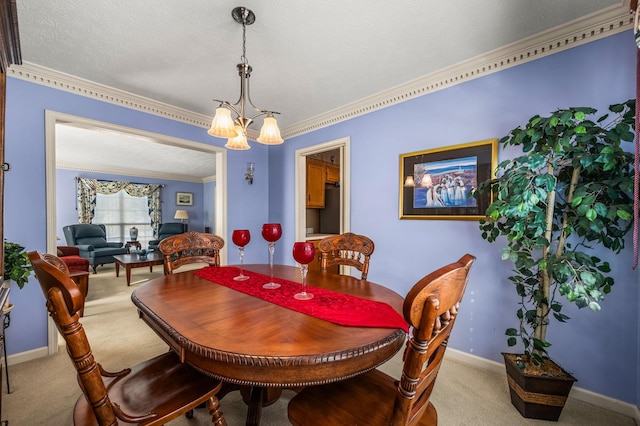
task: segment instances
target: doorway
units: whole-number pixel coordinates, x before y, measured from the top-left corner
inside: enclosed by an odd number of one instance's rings
[[[313,156],[322,156],[323,153],[334,152],[338,153],[339,157],[337,160],[340,165],[339,191],[340,207],[339,219],[340,223],[339,228],[339,233],[350,232],[350,139],[346,137],[294,151],[296,164],[295,171],[295,190],[296,220],[295,224],[296,232],[296,241],[305,241],[307,234],[306,179],[306,170],[307,158]]]
[[[57,188],[56,177],[56,124],[75,124],[86,128],[103,129],[107,131],[144,137],[155,141],[159,144],[165,144],[192,150],[201,151],[215,154],[215,170],[216,182],[213,197],[214,203],[213,210],[215,215],[214,222],[215,228],[213,232],[219,235],[227,235],[227,222],[225,213],[227,209],[226,200],[227,184],[226,180],[227,172],[227,151],[223,148],[169,136],[71,115],[52,111],[45,111],[45,134],[46,196],[47,252],[56,254],[57,238],[56,195]],[[49,319],[48,328],[48,354],[55,354],[58,349],[58,333],[53,321]],[[227,252],[224,248],[220,254],[222,264],[226,263]]]

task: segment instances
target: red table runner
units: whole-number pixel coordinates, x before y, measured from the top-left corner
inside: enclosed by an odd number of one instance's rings
[[[269,276],[245,270],[244,274],[251,278],[244,281],[236,281],[232,278],[240,274],[240,269],[236,267],[206,267],[194,272],[197,276],[241,292],[289,309],[344,326],[374,327],[389,328],[400,328],[408,333],[408,326],[404,318],[389,305],[384,303],[307,285],[307,292],[314,294],[314,299],[302,301],[294,298],[294,294],[301,292],[301,284],[274,277],[273,281],[282,285],[277,289],[264,289],[262,285],[272,280]]]

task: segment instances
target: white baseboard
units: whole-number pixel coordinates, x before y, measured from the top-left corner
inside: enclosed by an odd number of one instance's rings
[[[42,347],[35,349],[10,355],[7,357],[6,361],[9,366],[17,364],[35,359],[42,358],[48,356],[49,352],[47,347]]]
[[[569,396],[578,400],[612,411],[622,414],[635,419],[636,424],[640,425],[640,409],[635,405],[618,400],[575,386],[573,386]],[[458,350],[452,348],[448,348],[445,356],[451,359],[506,376],[504,364],[483,358]]]

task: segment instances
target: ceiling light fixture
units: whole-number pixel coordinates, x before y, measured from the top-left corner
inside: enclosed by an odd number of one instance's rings
[[[243,26],[243,35],[241,63],[237,67],[241,82],[240,89],[240,96],[237,102],[231,105],[231,102],[213,99],[220,104],[216,111],[211,127],[208,131],[210,135],[229,139],[224,146],[230,149],[245,150],[250,148],[247,142],[247,128],[252,123],[253,119],[262,115],[266,115],[260,134],[256,141],[268,145],[282,144],[283,142],[274,114],[279,114],[278,112],[259,109],[252,102],[250,96],[250,85],[249,81],[252,68],[249,64],[246,55],[246,26],[255,23],[255,15],[251,10],[244,7],[237,7],[232,10],[232,18]],[[245,108],[248,104],[258,112],[249,118],[245,117]],[[232,119],[231,115],[232,110],[236,115],[236,119]]]

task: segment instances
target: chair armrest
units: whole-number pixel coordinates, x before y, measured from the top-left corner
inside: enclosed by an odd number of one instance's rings
[[[78,256],[80,251],[78,247],[72,246],[57,246],[57,250],[61,251],[63,257],[66,256]]]
[[[115,248],[119,248],[123,247],[123,243],[121,242],[108,242],[107,245],[107,247]]]
[[[88,252],[96,250],[94,249],[96,248],[92,245],[76,245],[75,248],[76,246],[79,250],[80,251],[84,251]]]
[[[155,245],[157,246],[160,242],[160,240],[150,240],[148,244],[151,245]]]

